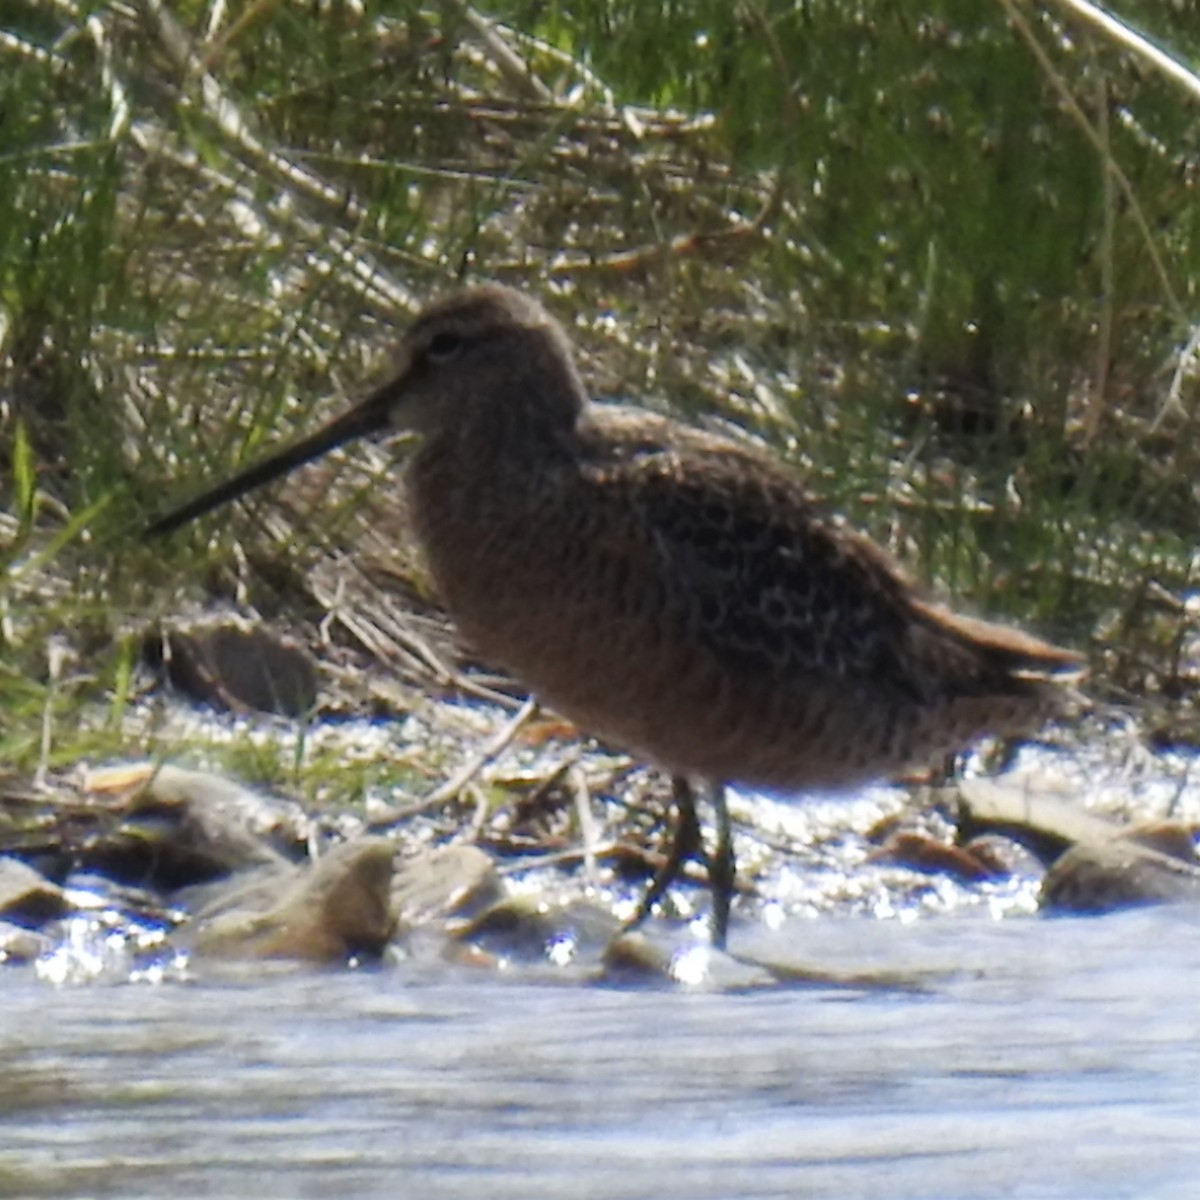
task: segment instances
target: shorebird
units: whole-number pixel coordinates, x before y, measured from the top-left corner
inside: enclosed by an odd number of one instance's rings
[[[849,785],[926,764],[985,735],[1019,735],[1058,709],[1065,681],[1081,671],[1078,655],[1017,630],[959,615],[926,598],[884,548],[816,505],[795,475],[768,453],[646,411],[589,401],[564,329],[537,300],[505,286],[487,285],[458,292],[428,307],[410,325],[387,383],[315,433],[165,515],[146,532],[160,536],[352,439],[404,430],[420,436],[405,474],[415,529],[442,601],[468,643],[580,727],[641,755],[670,774],[679,815],[671,852],[648,891],[638,919],[660,898],[688,855],[699,854],[709,871],[714,943],[724,945],[734,881],[734,859],[723,789],[733,783],[790,791]],[[718,842],[712,855],[703,852],[693,790],[698,783],[713,790]]]

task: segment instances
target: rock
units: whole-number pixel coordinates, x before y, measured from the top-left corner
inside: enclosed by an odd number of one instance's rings
[[[338,845],[312,864],[289,870],[269,867],[197,913],[191,939],[194,953],[208,957],[241,958],[282,958],[318,962],[343,962],[359,956],[379,957],[390,939],[394,926],[389,904],[395,846],[385,839],[365,838]]]
[[[287,865],[292,861],[267,839],[273,837],[286,846],[302,846],[305,830],[298,806],[268,798],[235,782],[214,774],[172,766],[145,763],[124,765],[95,773],[85,782],[90,795],[108,796],[109,809],[125,818],[120,824],[94,837],[82,855],[89,865],[115,878],[150,883],[168,893],[254,867]]]
[[[473,844],[455,843],[425,851],[398,864],[391,884],[391,908],[399,928],[412,928],[457,917],[468,919],[504,899],[505,889],[491,857]]]
[[[63,914],[68,906],[63,890],[20,859],[0,856],[0,914],[10,921],[27,928],[36,928]]]
[[[1138,839],[1138,831],[1134,830],[1101,840],[1081,843],[1062,855],[1046,874],[1041,888],[1040,903],[1043,910],[1059,913],[1097,914],[1137,905],[1200,901],[1200,867],[1192,854],[1191,861],[1152,848]]]
[[[1140,823],[1126,830],[1124,836],[1128,839],[1188,863],[1197,863],[1195,831],[1191,826],[1179,822],[1162,820]]]
[[[172,686],[192,700],[223,710],[238,712],[252,711],[300,718],[315,706],[318,693],[317,671],[308,653],[294,641],[262,627],[226,614],[217,621],[201,622],[186,628],[165,628],[145,640],[144,654],[153,667],[163,670]]]
[[[1168,822],[1127,828],[1087,812],[1060,796],[983,780],[967,780],[962,784],[962,831],[1000,831],[1032,850],[1049,868],[1043,880],[1039,905],[1048,912],[1097,914],[1135,905],[1200,900],[1200,864],[1196,858],[1190,829]]]
[[[964,842],[982,833],[1000,833],[1026,847],[1047,867],[1077,843],[1103,841],[1121,831],[1119,826],[1082,808],[1078,801],[1066,794],[1037,789],[1009,781],[972,778],[959,783],[958,839]]]
[[[888,862],[926,873],[947,875],[964,883],[979,883],[997,878],[997,874],[989,864],[976,857],[968,848],[949,844],[926,834],[914,832],[900,832],[891,836],[884,845],[868,854],[867,862]]]

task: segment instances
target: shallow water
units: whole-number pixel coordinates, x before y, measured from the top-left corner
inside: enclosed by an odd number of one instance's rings
[[[736,993],[562,985],[409,965],[345,972],[277,971],[159,983],[52,987],[22,969],[5,972],[0,1194],[16,1196],[360,1196],[441,1198],[850,1197],[866,1200],[993,1198],[1195,1197],[1200,1121],[1200,919],[1192,911],[1157,909],[1091,920],[1018,917],[995,922],[980,912],[907,923],[847,917],[734,928],[731,947],[824,966],[908,972],[920,987],[867,989],[812,986]]]

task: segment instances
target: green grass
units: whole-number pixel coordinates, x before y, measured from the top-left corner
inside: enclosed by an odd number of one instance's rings
[[[1200,519],[1194,366],[1181,355],[1200,266],[1194,112],[1189,98],[1142,59],[1049,5],[1019,8],[1046,61],[1039,62],[1001,4],[935,0],[919,9],[882,0],[785,5],[704,0],[660,6],[593,0],[570,5],[499,1],[488,9],[511,63],[452,5],[178,7],[134,21],[129,10],[97,4],[79,24],[68,8],[33,2],[7,9],[0,64],[0,758],[25,770],[40,759],[47,711],[54,716],[53,762],[122,749],[122,717],[136,688],[138,630],[190,599],[248,598],[265,611],[312,623],[317,607],[302,585],[313,554],[353,541],[359,495],[301,522],[296,547],[273,546],[258,522],[239,513],[151,550],[136,532],[170,501],[282,439],[363,386],[419,299],[466,279],[498,278],[537,289],[574,331],[596,390],[750,427],[792,458],[818,492],[896,550],[919,576],[978,610],[1017,619],[1093,652],[1097,691],[1167,703],[1179,728],[1191,722],[1178,665],[1192,620],[1178,601],[1193,589],[1192,546]],[[1200,54],[1200,33],[1184,11],[1130,2],[1122,11],[1186,61]]]

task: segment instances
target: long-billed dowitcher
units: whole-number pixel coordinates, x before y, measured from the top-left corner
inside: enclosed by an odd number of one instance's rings
[[[732,782],[788,790],[849,784],[924,764],[983,735],[1027,732],[1057,706],[1060,676],[1078,672],[1077,655],[1015,630],[958,615],[925,599],[882,547],[816,507],[799,481],[766,453],[644,411],[589,402],[563,328],[534,299],[505,287],[483,285],[427,307],[406,333],[393,376],[368,398],[312,435],[163,517],[148,532],[161,535],[353,438],[402,429],[422,436],[406,474],[416,530],[444,604],[469,643],[579,725],[645,756],[672,774],[680,819],[671,856],[649,891],[644,913],[700,842],[690,780],[712,785],[718,818],[718,849],[708,857],[715,942],[724,940],[735,873],[723,787]]]

